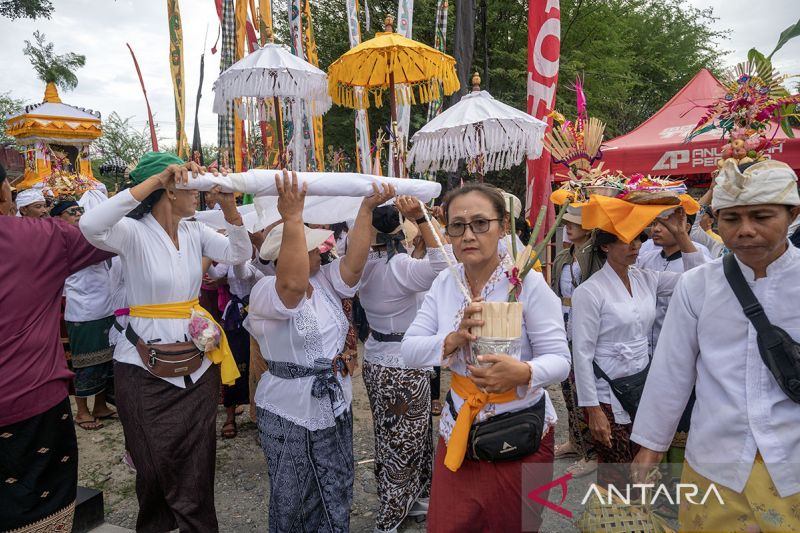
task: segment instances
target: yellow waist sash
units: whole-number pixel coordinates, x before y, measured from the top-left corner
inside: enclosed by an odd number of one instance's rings
[[[220,330],[220,342],[215,349],[206,353],[207,357],[214,363],[220,365],[221,380],[224,385],[233,385],[240,374],[223,329],[214,319],[199,303],[198,298],[189,301],[137,306],[130,306],[129,311],[130,317],[176,319],[189,319],[193,310],[201,314],[213,322]]]
[[[456,373],[451,373],[451,388],[465,401],[459,412],[447,446],[447,450],[445,458],[445,466],[455,473],[463,462],[467,449],[470,428],[474,419],[487,403],[507,403],[517,399],[516,390],[512,389],[502,393],[487,393],[480,390],[472,380]]]

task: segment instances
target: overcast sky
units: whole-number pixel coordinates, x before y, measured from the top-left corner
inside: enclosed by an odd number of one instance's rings
[[[86,66],[78,71],[79,84],[76,90],[60,95],[66,103],[99,110],[105,119],[113,110],[123,117],[133,117],[132,125],[144,129],[147,114],[139,84],[126,43],[130,43],[137,55],[154,115],[166,144],[174,144],[174,102],[169,66],[169,43],[165,0],[53,0],[55,11],[52,19],[33,21],[0,19],[0,48],[3,52],[0,92],[7,92],[30,103],[41,101],[44,88],[22,51],[25,39],[32,39],[32,33],[38,28],[55,44],[57,53],[72,51],[86,55]],[[732,65],[745,58],[747,50],[754,46],[766,54],[771,51],[781,31],[800,18],[800,0],[688,0],[700,8],[711,7],[718,18],[714,27],[729,37],[720,43],[721,48],[731,52],[725,62]],[[186,94],[186,130],[190,143],[194,124],[195,97],[199,80],[199,62],[206,34],[205,80],[199,118],[204,143],[216,142],[216,117],[211,110],[213,95],[211,87],[219,72],[219,54],[213,55],[209,51],[217,37],[218,23],[213,0],[183,0],[181,4],[184,37]],[[784,74],[800,75],[800,38],[793,40],[773,57],[774,65]]]

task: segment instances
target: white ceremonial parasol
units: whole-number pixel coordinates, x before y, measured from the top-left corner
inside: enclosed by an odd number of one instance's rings
[[[459,159],[466,159],[475,163],[479,174],[491,171],[510,168],[526,159],[537,159],[541,154],[546,123],[524,112],[496,100],[488,92],[479,90],[480,79],[476,73],[473,77],[473,92],[465,96],[456,104],[440,114],[415,133],[412,138],[413,145],[408,154],[408,165],[419,173],[439,170],[456,171]]]
[[[292,54],[284,45],[269,43],[249,54],[224,71],[214,83],[213,88],[215,93],[213,111],[218,114],[226,114],[229,104],[233,106],[241,118],[249,118],[255,121],[272,119],[281,99],[290,106],[293,124],[300,125],[302,105],[311,116],[320,116],[329,110],[332,104],[328,91],[328,82],[326,73],[304,60]],[[278,125],[278,137],[281,160],[285,162],[283,139],[280,123]],[[301,142],[301,136],[295,135],[296,144]],[[295,145],[295,150],[303,150],[299,145]]]

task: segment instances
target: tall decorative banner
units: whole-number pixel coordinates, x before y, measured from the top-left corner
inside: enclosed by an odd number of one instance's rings
[[[221,0],[222,4],[221,17],[221,41],[220,74],[234,63],[236,45],[234,0]],[[227,112],[218,116],[218,144],[221,164],[228,166],[230,158],[234,156],[234,133],[235,129],[234,118],[234,111],[230,102],[227,106]]]
[[[529,0],[528,39],[528,59],[527,112],[537,118],[547,122],[549,131],[552,127],[552,119],[546,116],[554,109],[559,68],[560,48],[560,11],[559,0]],[[533,224],[542,206],[547,206],[547,214],[539,235],[530,237],[537,241],[545,236],[554,221],[553,205],[549,198],[552,186],[552,177],[550,167],[550,153],[545,149],[539,159],[527,161],[526,218]]]
[[[396,134],[398,138],[395,142],[390,143],[389,157],[388,161],[393,161],[395,147],[399,146],[401,151],[400,158],[400,168],[401,176],[405,176],[405,159],[404,155],[407,142],[410,123],[411,105],[408,98],[398,98],[397,113],[397,121]],[[411,39],[412,35],[413,11],[413,0],[398,0],[398,13],[396,25],[396,32],[405,37]],[[396,84],[396,93],[403,94],[411,90],[410,87],[404,84]],[[394,171],[391,163],[388,166],[388,175],[392,176]]]
[[[370,139],[368,119],[366,110],[356,110],[355,121],[356,157],[357,171],[367,173],[371,172],[372,166],[370,155]],[[358,0],[346,0],[350,47],[352,48],[361,43],[361,34],[358,13],[359,11]],[[357,88],[355,93],[357,100],[361,95],[361,89]]]
[[[246,161],[247,159],[247,144],[244,121],[238,115],[238,113],[234,113],[234,168],[235,172],[241,172],[247,169]],[[235,6],[235,51],[234,62],[243,58],[245,54],[245,47],[248,0],[237,0]]]
[[[272,15],[271,0],[259,0],[258,21],[260,37],[261,37],[260,42],[262,46],[274,41]]]
[[[282,120],[280,107],[274,109],[274,120],[264,120],[260,121],[260,131],[264,148],[264,160],[263,164],[269,168],[279,168],[283,166],[279,160],[279,147],[282,143],[277,137],[283,129],[277,127],[278,121]],[[271,0],[259,0],[259,4],[257,22],[259,29],[261,47],[274,41]],[[264,101],[265,108],[270,106],[274,107],[274,100],[270,101]]]
[[[140,81],[147,109],[150,133],[151,137],[151,150],[158,153],[158,144],[156,131],[152,113],[140,68],[132,47],[127,42],[126,45],[128,47],[132,57],[136,71]]]
[[[435,27],[434,48],[442,52],[446,52],[447,21],[449,5],[448,0],[437,0],[437,5]],[[432,100],[429,104],[427,119],[428,122],[437,116],[443,110],[443,96],[442,83],[439,81],[439,98]]]
[[[292,132],[291,150],[292,168],[296,170],[306,170],[310,167],[315,169],[313,131],[309,126],[308,116],[303,102],[294,102],[290,104],[292,121],[291,129],[286,129]],[[289,20],[291,48],[292,53],[296,56],[307,60],[303,43],[304,35],[302,27],[302,0],[289,0],[287,3]]]
[[[318,51],[313,32],[313,23],[310,0],[305,0],[304,6],[305,26],[305,48],[308,62],[317,67],[319,67]],[[312,121],[314,136],[314,140],[316,167],[316,171],[324,171],[325,151],[323,129],[323,120],[322,116],[313,116]]]
[[[200,135],[199,116],[199,110],[202,93],[202,89],[204,77],[204,53],[202,53],[200,61],[200,77],[196,99],[195,120],[192,145],[192,159],[201,166],[205,165],[202,150],[202,144]]]
[[[183,45],[181,19],[178,0],[167,0],[168,21],[170,37],[170,68],[174,92],[176,124],[176,147],[177,155],[182,158],[188,158],[190,154],[187,138],[184,127],[185,105],[184,95],[185,91],[183,56]]]

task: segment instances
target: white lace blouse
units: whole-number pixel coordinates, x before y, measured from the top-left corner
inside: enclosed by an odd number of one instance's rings
[[[306,297],[294,308],[288,309],[278,296],[275,276],[263,277],[251,291],[249,313],[244,325],[257,341],[265,360],[287,362],[306,367],[313,367],[315,359],[323,358],[331,360],[342,352],[349,325],[342,308],[341,299],[353,297],[359,285],[350,288],[342,279],[340,272],[340,259],[321,267],[320,271],[309,279],[314,291],[310,298]],[[351,378],[337,373],[344,400],[334,405],[328,395],[318,398],[312,397],[313,376],[291,379],[277,377],[268,371],[262,375],[255,396],[256,405],[312,431],[334,426],[335,418],[349,409],[352,399]]]
[[[570,367],[570,358],[559,300],[551,290],[540,273],[531,271],[524,279],[520,300],[523,304],[522,347],[520,360],[531,366],[532,377],[530,385],[517,387],[517,399],[507,403],[486,405],[475,418],[475,423],[504,412],[519,410],[536,404],[544,395],[546,399],[545,432],[557,422],[556,412],[544,387],[566,380]],[[439,274],[427,295],[417,317],[407,331],[401,346],[401,352],[408,368],[420,368],[437,365],[449,366],[451,371],[466,376],[468,372],[463,351],[459,351],[443,361],[443,349],[445,337],[459,326],[466,302],[450,270],[445,270]],[[505,275],[504,264],[508,265],[510,258],[506,256],[482,290],[483,301],[506,301],[510,285]],[[455,421],[449,409],[445,407],[440,420],[440,435],[448,442]],[[465,401],[451,389],[454,406],[459,411]],[[462,265],[458,265],[457,272],[466,285]]]

